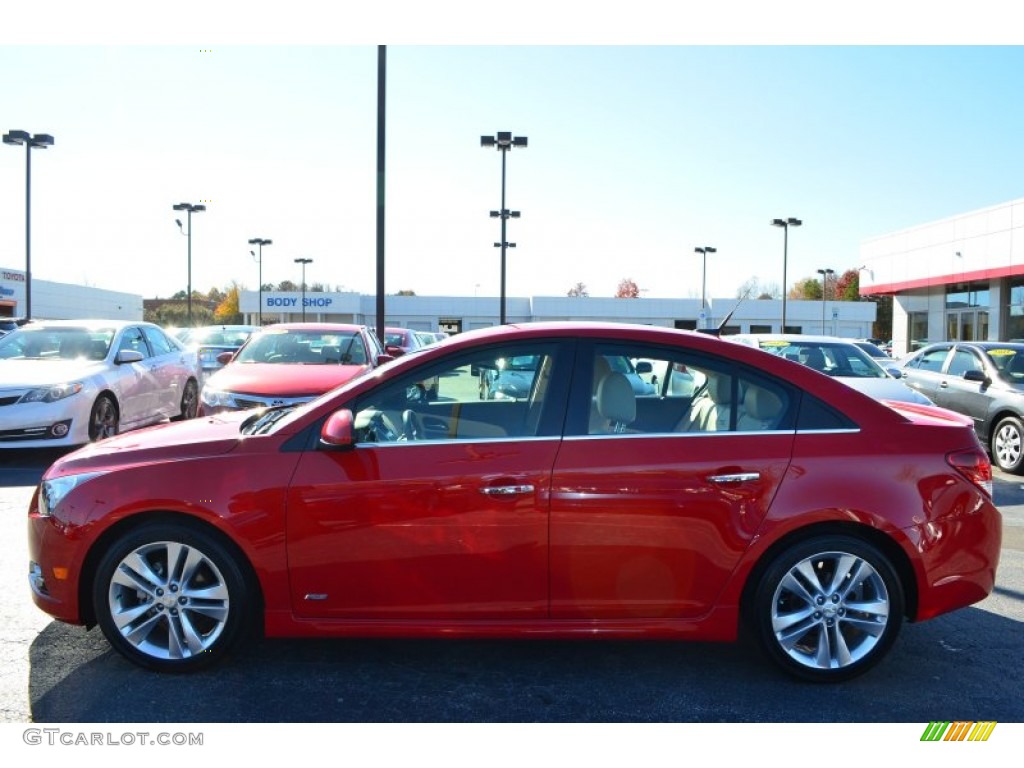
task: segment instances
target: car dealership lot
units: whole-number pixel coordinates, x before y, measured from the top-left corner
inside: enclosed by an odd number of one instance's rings
[[[464,721],[795,722],[924,722],[960,719],[1021,722],[1024,709],[1013,674],[1024,651],[1024,486],[1020,478],[997,473],[995,497],[1004,514],[1004,545],[995,593],[977,605],[925,623],[906,626],[891,654],[876,671],[838,687],[794,682],[763,661],[751,645],[621,641],[263,640],[214,671],[184,676],[143,674],[113,651],[100,633],[52,621],[31,603],[26,576],[25,511],[35,483],[55,453],[19,452],[0,461],[0,574],[7,598],[1,602],[0,719],[6,722],[460,722]],[[209,696],[211,678],[216,680],[218,696]]]

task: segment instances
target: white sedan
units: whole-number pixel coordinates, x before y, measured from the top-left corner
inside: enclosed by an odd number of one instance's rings
[[[94,320],[34,321],[0,338],[0,448],[34,448],[78,445],[162,421],[192,418],[197,414],[199,370],[198,356],[154,324],[143,322]]]

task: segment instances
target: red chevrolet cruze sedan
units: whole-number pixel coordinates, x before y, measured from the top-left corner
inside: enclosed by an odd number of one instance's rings
[[[130,660],[158,671],[185,671],[216,662],[261,628],[267,636],[658,638],[730,641],[745,629],[784,670],[808,680],[837,681],[862,673],[885,657],[904,620],[921,621],[980,601],[992,591],[1001,544],[1001,518],[991,499],[991,466],[970,425],[954,414],[931,406],[881,403],[798,363],[697,333],[619,324],[555,323],[503,327],[467,333],[368,373],[303,405],[226,413],[113,437],[60,458],[46,473],[29,507],[31,589],[37,606],[65,622],[99,626],[112,645]],[[499,368],[503,359],[528,355],[538,359],[530,391],[494,401],[479,399],[479,372]],[[651,388],[640,393],[611,362],[628,358]],[[438,398],[420,398],[418,382],[437,376]]]

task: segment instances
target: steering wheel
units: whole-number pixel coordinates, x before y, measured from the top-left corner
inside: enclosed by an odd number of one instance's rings
[[[370,417],[370,423],[374,436],[374,442],[394,442],[403,438],[388,418],[381,412],[377,411]]]
[[[402,414],[402,433],[398,440],[419,440],[424,438],[424,426],[421,418],[416,412],[410,409],[406,409]]]

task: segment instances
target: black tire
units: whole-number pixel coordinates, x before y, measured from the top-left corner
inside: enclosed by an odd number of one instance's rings
[[[113,397],[107,394],[102,394],[97,397],[90,412],[89,427],[89,438],[92,442],[118,434],[119,428],[119,413],[117,404]]]
[[[187,522],[163,522],[144,525],[125,534],[113,543],[99,562],[93,584],[92,595],[97,621],[109,643],[121,654],[140,666],[161,672],[189,672],[221,661],[238,642],[249,635],[258,603],[253,598],[254,590],[247,590],[245,572],[235,556],[215,536]]]
[[[1002,470],[1009,473],[1021,474],[1024,470],[1024,423],[1018,418],[1014,416],[1006,416],[998,422],[992,434],[991,441],[991,453],[994,463]]]
[[[199,396],[198,383],[193,379],[189,379],[186,384],[182,394],[179,414],[171,419],[173,421],[180,421],[194,418],[198,415]]]
[[[748,607],[748,619],[756,639],[766,655],[792,676],[815,682],[839,682],[863,674],[883,659],[898,635],[903,620],[904,602],[902,586],[889,560],[871,544],[850,536],[836,535],[818,537],[794,545],[777,556],[764,572]]]

